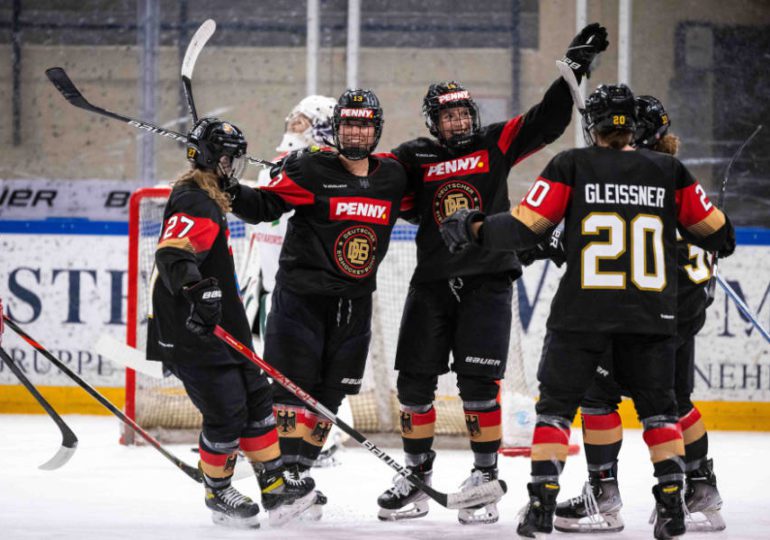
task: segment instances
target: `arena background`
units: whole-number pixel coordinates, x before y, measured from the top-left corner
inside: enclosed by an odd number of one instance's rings
[[[199,113],[223,116],[245,129],[251,154],[270,159],[283,130],[286,113],[308,92],[337,96],[348,86],[372,87],[382,100],[386,121],[381,151],[426,132],[419,109],[429,82],[454,78],[466,84],[480,103],[483,123],[504,120],[534,104],[557,75],[555,64],[582,22],[599,21],[609,29],[611,44],[587,85],[588,92],[600,83],[628,82],[636,93],[659,96],[670,112],[673,131],[683,139],[682,159],[714,197],[730,156],[757,125],[770,121],[770,75],[765,67],[770,49],[770,4],[764,1],[496,0],[477,2],[422,0],[219,2],[216,8],[201,0],[102,0],[80,1],[10,0],[0,5],[0,294],[13,317],[117,403],[122,403],[122,371],[92,352],[92,342],[104,331],[121,339],[125,334],[125,293],[127,195],[137,188],[172,179],[185,165],[182,145],[71,107],[44,77],[46,67],[63,66],[88,99],[100,106],[183,132],[190,126],[179,82],[180,61],[191,35],[203,20],[214,17],[219,28],[197,62],[193,81]],[[721,293],[698,340],[697,397],[710,428],[770,430],[770,356],[767,344]],[[732,169],[725,208],[739,229],[737,254],[719,267],[767,327],[770,320],[770,156],[770,126],[766,126]],[[103,413],[84,393],[7,335],[3,342],[61,412]],[[522,315],[532,332],[526,336],[525,355],[537,359],[542,326],[558,274],[539,264],[519,284]],[[512,200],[518,199],[552,155],[581,141],[572,125],[559,140],[515,167],[509,179]],[[39,408],[4,366],[0,365],[0,412],[39,412]]]

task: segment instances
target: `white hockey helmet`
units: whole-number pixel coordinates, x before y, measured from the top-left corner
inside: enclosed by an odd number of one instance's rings
[[[286,129],[281,142],[276,149],[279,152],[287,152],[300,149],[315,144],[326,145],[332,138],[331,120],[336,102],[334,98],[318,95],[311,95],[302,99],[292,110],[286,118]],[[289,123],[299,115],[306,117],[310,123],[310,127],[300,133],[289,130]]]

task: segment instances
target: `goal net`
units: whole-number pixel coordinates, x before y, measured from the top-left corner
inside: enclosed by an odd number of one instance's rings
[[[393,368],[399,325],[410,278],[416,262],[415,227],[399,223],[394,229],[387,257],[379,266],[377,290],[373,300],[372,340],[361,392],[348,398],[355,429],[366,432],[399,432],[399,409],[396,393],[396,373]],[[150,279],[154,263],[154,255],[162,225],[163,210],[170,190],[166,188],[145,188],[137,191],[131,196],[129,226],[128,313],[127,344],[144,352],[146,344],[147,316],[151,300]],[[159,379],[126,369],[126,414],[163,441],[193,440],[201,424],[201,417],[186,395],[180,382],[172,376]],[[514,448],[529,446],[534,422],[534,381],[528,381],[522,349],[522,329],[514,286],[513,320],[506,375],[501,384],[500,399],[503,412],[504,446]],[[435,404],[437,414],[436,433],[440,435],[465,435],[466,429],[462,403],[458,395],[455,375],[451,372],[440,377]],[[249,249],[249,233],[245,224],[230,214],[228,218],[236,270],[241,267]],[[134,442],[130,432],[125,432],[122,440],[126,443]]]

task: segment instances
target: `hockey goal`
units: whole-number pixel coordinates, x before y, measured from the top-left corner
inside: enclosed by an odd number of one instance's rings
[[[399,411],[395,385],[396,373],[393,368],[399,323],[410,277],[416,261],[414,242],[415,227],[399,223],[394,230],[388,255],[379,268],[377,289],[373,304],[373,338],[361,393],[349,398],[355,429],[368,432],[397,432],[399,428]],[[150,278],[154,263],[154,253],[161,230],[163,211],[170,188],[144,188],[135,192],[130,199],[128,277],[127,344],[141,351],[146,349],[147,315],[151,297]],[[191,439],[200,427],[201,417],[187,397],[180,382],[174,376],[159,379],[126,369],[126,414],[162,440],[178,440]],[[524,355],[521,348],[522,332],[517,299],[514,295],[513,321],[506,377],[501,383],[500,399],[503,410],[504,444],[513,453],[526,453],[530,443],[534,419],[534,381],[527,381]],[[437,416],[436,432],[440,435],[462,435],[466,433],[462,403],[458,396],[454,373],[440,377],[435,405]],[[245,224],[232,216],[228,216],[236,270],[248,255],[249,243]],[[121,439],[125,443],[133,443],[132,435],[126,431]]]

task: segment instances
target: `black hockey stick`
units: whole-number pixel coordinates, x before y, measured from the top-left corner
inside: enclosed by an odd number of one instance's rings
[[[99,107],[89,102],[78,89],[62,67],[54,67],[46,70],[46,74],[48,78],[56,88],[70,104],[78,108],[117,120],[121,121],[137,128],[159,135],[171,138],[179,142],[186,144],[188,140],[187,136],[172,130],[165,129],[154,124],[131,118]],[[274,167],[274,163],[249,156],[245,156],[249,162],[269,167]]]
[[[726,193],[726,188],[732,167],[739,157],[745,148],[761,130],[763,126],[760,123],[752,133],[740,146],[733,155],[728,163],[723,177],[717,202],[717,207],[724,212],[724,208]],[[718,269],[718,253],[713,251],[710,264],[711,276],[707,288],[707,293],[710,298],[714,298],[716,283],[716,276]]]
[[[198,29],[188,45],[183,61],[181,71],[181,78],[183,87],[189,110],[194,124],[198,122],[198,117],[193,96],[191,80],[196,61],[200,53],[207,42],[216,30],[216,22],[212,19],[207,19]]]
[[[166,450],[159,442],[106,398],[76,373],[69,369],[65,364],[36,341],[4,314],[3,319],[14,332],[45,357],[80,386],[97,401],[130,427],[147,442],[181,470],[189,477],[199,483],[203,482],[202,473],[195,467],[189,465]]]
[[[476,506],[482,506],[498,500],[505,494],[507,488],[503,481],[497,480],[467,489],[461,492],[446,494],[434,489],[405,467],[401,465],[352,427],[346,423],[280,372],[236,339],[220,326],[216,326],[214,333],[221,340],[262,369],[269,376],[301,400],[324,416],[362,445],[366,449],[395,470],[403,477],[435,501],[447,508],[454,509],[470,508]]]
[[[46,462],[37,467],[43,470],[54,470],[59,468],[66,464],[74,454],[77,448],[78,440],[75,434],[55,410],[40,393],[30,380],[26,377],[21,369],[7,352],[0,347],[0,355],[4,362],[19,380],[57,425],[62,435],[62,441],[61,445],[54,456]]]

